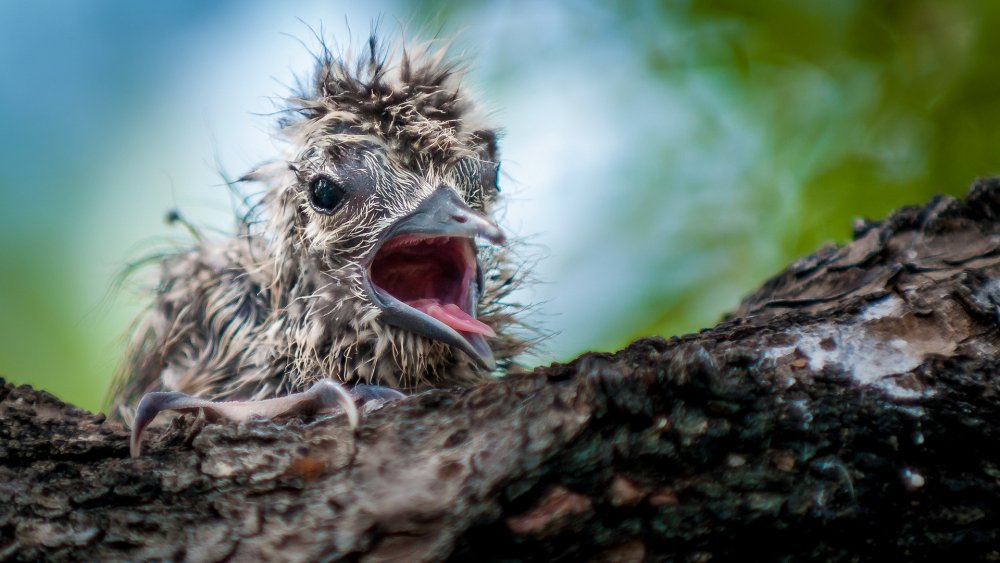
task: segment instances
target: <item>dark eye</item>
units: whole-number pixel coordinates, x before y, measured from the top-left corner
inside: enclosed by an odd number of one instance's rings
[[[310,182],[309,189],[310,202],[315,210],[324,214],[331,214],[346,196],[346,191],[342,185],[330,178],[321,176],[314,179]]]

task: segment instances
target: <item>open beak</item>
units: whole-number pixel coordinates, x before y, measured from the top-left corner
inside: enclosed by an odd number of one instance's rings
[[[387,323],[448,344],[463,351],[483,369],[492,370],[496,365],[486,338],[496,336],[490,327],[476,318],[477,308],[483,289],[482,271],[477,256],[475,238],[480,237],[494,244],[503,244],[505,237],[497,225],[467,205],[453,189],[442,186],[410,213],[389,228],[367,259],[363,285],[369,296],[382,312],[381,318]]]

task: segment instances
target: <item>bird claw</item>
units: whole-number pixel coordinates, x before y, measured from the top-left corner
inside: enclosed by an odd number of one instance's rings
[[[369,385],[358,385],[349,391],[340,383],[327,377],[318,381],[306,391],[277,398],[254,401],[226,401],[214,402],[178,392],[153,392],[145,394],[137,407],[130,437],[130,455],[135,458],[140,454],[143,432],[161,411],[191,412],[201,410],[209,420],[220,420],[245,421],[254,418],[270,419],[285,415],[304,414],[342,410],[347,415],[350,427],[357,428],[360,418],[357,403],[363,404],[376,400],[393,400],[404,397],[402,393],[391,388]]]

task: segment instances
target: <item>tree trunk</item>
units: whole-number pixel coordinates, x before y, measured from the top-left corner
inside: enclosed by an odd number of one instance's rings
[[[900,209],[883,222],[858,224],[854,242],[842,248],[831,246],[798,261],[765,285],[715,328],[680,338],[644,338],[615,354],[594,354],[469,389],[441,390],[418,394],[368,413],[355,433],[341,416],[217,425],[182,416],[161,432],[153,431],[144,456],[130,460],[125,429],[25,386],[0,385],[0,559],[103,560],[320,560],[558,559],[719,561],[735,559],[850,560],[1000,558],[1000,388],[997,377],[1000,302],[1000,180],[976,182],[965,201],[939,197],[923,207]]]

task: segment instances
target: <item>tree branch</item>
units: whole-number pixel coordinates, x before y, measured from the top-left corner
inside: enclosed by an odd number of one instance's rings
[[[766,284],[714,329],[669,340],[644,338],[615,354],[586,354],[569,364],[548,366],[471,389],[439,390],[410,397],[368,413],[354,434],[341,416],[217,425],[182,416],[152,438],[142,458],[130,459],[124,429],[25,386],[0,385],[0,559],[272,559],[579,559],[632,560],[670,558],[700,561],[755,558],[846,559],[1000,557],[1000,389],[996,378],[1000,337],[1000,180],[976,182],[965,201],[939,197],[923,207],[902,208],[884,221],[857,225],[855,242],[841,248],[829,246],[797,262]]]

